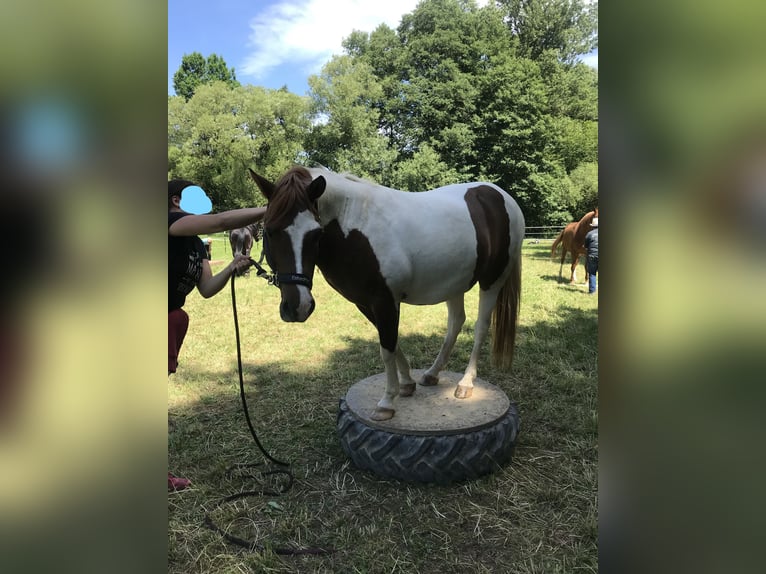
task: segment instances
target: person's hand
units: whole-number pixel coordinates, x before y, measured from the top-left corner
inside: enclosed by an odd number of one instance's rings
[[[232,273],[245,271],[252,264],[249,256],[239,254],[235,256],[231,263],[230,262],[229,267]]]

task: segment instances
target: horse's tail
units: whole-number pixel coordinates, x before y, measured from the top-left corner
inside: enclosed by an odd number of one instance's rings
[[[565,230],[564,228],[560,233],[555,239],[551,247],[551,258],[555,257],[555,252],[558,246],[561,242],[563,238]]]
[[[513,361],[521,295],[521,253],[519,249],[513,270],[500,291],[492,315],[492,336],[493,340],[492,351],[492,360],[499,367],[503,369],[510,369]]]

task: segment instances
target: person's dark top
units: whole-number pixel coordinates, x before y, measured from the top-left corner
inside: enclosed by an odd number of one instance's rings
[[[197,236],[169,236],[168,249],[169,277],[169,312],[182,307],[185,303],[186,297],[196,286],[202,274],[202,259],[207,259],[207,252],[201,239]],[[169,212],[169,228],[175,221],[189,214],[177,212]]]
[[[587,233],[584,240],[584,244],[587,252],[587,256],[592,257],[598,258],[598,228],[596,227]]]

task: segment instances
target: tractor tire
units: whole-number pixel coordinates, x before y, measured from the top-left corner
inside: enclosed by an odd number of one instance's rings
[[[500,389],[478,378],[474,384],[474,396],[468,399],[454,399],[452,393],[462,374],[443,371],[438,385],[431,387],[418,385],[413,397],[397,397],[395,417],[389,421],[372,421],[368,415],[374,407],[385,384],[385,373],[358,382],[340,399],[336,425],[342,448],[354,465],[382,477],[411,482],[444,484],[475,479],[495,471],[511,460],[514,451],[520,420],[516,407]]]

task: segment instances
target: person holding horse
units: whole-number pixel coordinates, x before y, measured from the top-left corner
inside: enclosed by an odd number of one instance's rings
[[[586,252],[586,269],[589,276],[588,278],[589,286],[588,294],[592,294],[596,292],[597,281],[596,276],[598,269],[598,217],[594,217],[590,224],[592,229],[586,234],[583,245]]]
[[[265,213],[266,207],[236,209],[215,214],[204,214],[203,210],[192,213],[184,209],[186,196],[204,192],[192,182],[181,179],[175,179],[168,182],[168,207],[169,211],[168,244],[169,283],[168,362],[168,375],[177,371],[179,353],[188,329],[189,317],[183,308],[187,296],[195,287],[203,297],[209,298],[221,291],[232,275],[245,269],[251,264],[248,255],[235,255],[231,262],[214,276],[210,266],[208,253],[199,235],[208,234],[239,228],[260,221]],[[168,473],[168,490],[181,490],[191,484],[187,479],[176,477]]]

